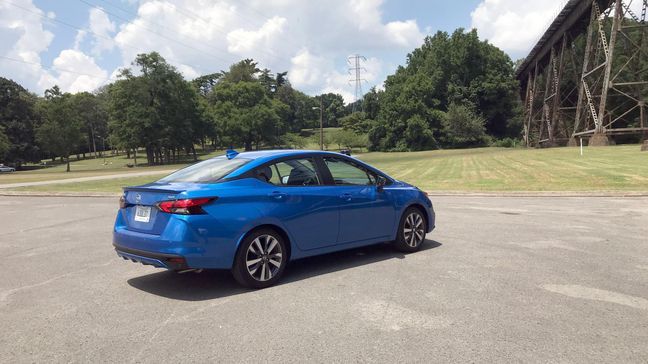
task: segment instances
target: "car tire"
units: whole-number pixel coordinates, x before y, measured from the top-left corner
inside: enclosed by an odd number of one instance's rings
[[[247,235],[241,243],[235,258],[232,273],[236,281],[245,287],[257,289],[269,287],[277,283],[281,278],[287,264],[288,257],[286,243],[283,237],[273,229],[267,228],[263,228],[254,231]]]
[[[403,252],[409,253],[418,251],[425,240],[425,236],[427,232],[427,221],[425,216],[419,208],[413,207],[408,207],[401,217],[399,225],[396,240],[392,243],[396,249]]]

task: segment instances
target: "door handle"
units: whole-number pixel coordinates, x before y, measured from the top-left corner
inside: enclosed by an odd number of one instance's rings
[[[351,201],[352,197],[353,196],[349,193],[345,193],[339,196],[339,197],[344,200],[347,201]]]
[[[277,200],[283,200],[287,195],[288,194],[278,191],[274,191],[270,193],[267,195]]]

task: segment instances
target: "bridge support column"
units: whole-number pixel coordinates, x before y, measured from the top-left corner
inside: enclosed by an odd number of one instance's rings
[[[604,133],[594,133],[591,137],[589,141],[588,146],[608,146],[612,144],[610,138]]]

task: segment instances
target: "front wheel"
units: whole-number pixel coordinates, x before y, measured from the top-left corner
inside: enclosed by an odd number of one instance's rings
[[[419,250],[424,240],[427,230],[427,223],[425,217],[419,209],[414,207],[408,207],[402,215],[396,239],[394,243],[395,248],[403,252],[414,252]]]
[[[235,259],[234,265],[232,269],[232,273],[237,282],[249,288],[263,288],[268,287],[277,283],[282,275],[287,263],[287,252],[284,240],[277,232],[272,229],[259,229],[248,235],[242,242]]]

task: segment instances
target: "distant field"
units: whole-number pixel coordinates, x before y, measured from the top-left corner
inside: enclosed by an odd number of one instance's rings
[[[648,192],[648,153],[639,151],[638,144],[596,148],[586,148],[584,155],[580,157],[578,148],[526,149],[487,148],[435,151],[392,153],[367,153],[356,156],[361,159],[383,170],[398,179],[412,183],[427,191],[604,191],[612,190]],[[39,191],[72,191],[119,192],[122,186],[140,184],[158,179],[161,176],[142,176],[78,183],[24,187],[18,190]],[[125,168],[94,171],[98,173],[114,174],[120,171],[126,172],[159,169],[179,168],[183,165],[172,166]],[[33,172],[20,172],[12,175],[0,175],[0,184],[5,183],[7,177],[25,176]],[[95,172],[89,170],[78,174],[85,176]],[[69,176],[63,172],[58,172],[56,176],[60,175]]]
[[[637,144],[620,146],[593,148],[586,148],[582,157],[577,148],[525,149],[488,148],[400,153],[370,153],[360,156],[361,159],[385,171],[395,178],[409,182],[429,191],[439,190],[456,191],[590,191],[613,190],[648,191],[648,153],[642,152]]]
[[[12,183],[32,182],[67,179],[72,178],[140,172],[144,171],[165,170],[184,167],[191,162],[191,158],[187,158],[183,163],[169,165],[155,166],[145,166],[146,160],[142,154],[138,158],[139,167],[130,168],[126,165],[134,163],[133,159],[127,159],[125,154],[117,156],[110,156],[77,160],[71,156],[71,172],[65,172],[67,165],[58,163],[50,166],[41,166],[37,169],[12,173],[8,173],[0,174],[0,185]],[[204,160],[223,153],[221,150],[207,154],[199,155],[199,160]]]

